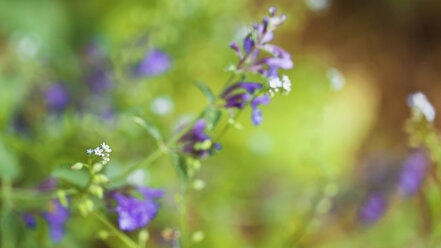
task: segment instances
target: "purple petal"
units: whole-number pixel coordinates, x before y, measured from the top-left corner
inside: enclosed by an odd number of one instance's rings
[[[240,59],[244,58],[242,57],[242,53],[238,45],[236,44],[238,43],[232,42],[230,45],[230,47],[234,50],[235,50],[236,53]]]
[[[270,103],[270,97],[266,94],[259,97],[256,97],[251,103],[251,107],[254,108],[255,108],[259,105],[266,105]]]
[[[232,92],[237,89],[241,89],[240,88],[245,90],[251,94],[253,94],[256,89],[261,89],[262,87],[262,85],[258,83],[244,82],[240,82],[231,86],[224,91],[221,96],[224,98]]]
[[[234,107],[241,109],[244,107],[245,107],[246,103],[250,100],[251,96],[248,94],[238,94],[234,95],[231,95],[225,98],[226,102],[225,107],[229,108]]]
[[[163,52],[159,50],[153,50],[137,65],[136,69],[136,73],[140,76],[154,76],[162,74],[168,71],[170,67],[171,63],[169,58],[168,55]]]
[[[64,109],[68,104],[70,100],[68,92],[64,84],[60,83],[57,83],[52,85],[46,90],[45,95],[47,106],[48,108],[52,110],[59,111],[64,110]]]
[[[371,194],[367,199],[362,206],[362,207],[359,214],[362,221],[369,224],[373,223],[379,220],[383,215],[385,211],[386,207],[386,201],[384,197],[382,195],[378,194]]]
[[[405,162],[399,178],[399,182],[398,184],[400,189],[408,196],[412,196],[418,191],[424,180],[429,160],[424,152],[420,150],[412,153]]]
[[[137,191],[141,193],[145,198],[146,199],[159,198],[163,196],[164,194],[164,190],[160,189],[156,189],[140,186],[136,187]]]
[[[250,36],[252,35],[248,35],[244,40],[244,43],[243,44],[244,50],[246,54],[250,53],[250,52],[253,48],[255,44],[255,43],[252,37]]]
[[[266,32],[263,36],[261,40],[261,43],[264,44],[273,40],[274,36],[274,33],[269,31],[270,32]]]
[[[263,121],[262,112],[259,108],[256,107],[252,109],[252,121],[255,126],[256,126],[260,125]]]
[[[22,216],[23,219],[26,224],[29,228],[34,229],[36,226],[36,220],[34,216],[32,214],[28,213],[24,213]]]
[[[68,209],[61,205],[61,203],[57,200],[53,200],[52,203],[52,207],[51,211],[42,213],[43,217],[48,223],[50,231],[50,235],[53,242],[60,242],[62,239],[64,235],[64,225],[65,223],[68,219],[70,215]]]
[[[132,231],[145,226],[155,217],[159,209],[159,204],[158,204],[150,199],[141,200],[136,198],[132,196],[125,196],[115,192],[114,197],[118,204],[115,210],[118,214],[118,223],[120,230],[128,231]]]

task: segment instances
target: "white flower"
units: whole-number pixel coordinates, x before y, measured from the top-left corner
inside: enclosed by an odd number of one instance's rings
[[[345,85],[345,78],[341,72],[338,69],[334,68],[330,68],[327,73],[327,77],[330,82],[331,89],[334,91],[339,91],[343,89]]]
[[[93,153],[94,151],[94,150],[89,148],[88,150],[87,148],[87,154],[89,155]]]
[[[101,146],[104,151],[104,152],[109,153],[113,150],[110,149],[110,146],[105,144],[105,143],[104,141],[101,145]]]
[[[287,75],[283,75],[282,81],[283,79],[283,84],[282,86],[283,88],[287,93],[291,91],[291,82],[288,76]]]
[[[104,154],[103,155],[103,150],[99,147],[95,148],[94,151],[95,155],[99,156],[103,156]]]
[[[423,115],[426,119],[427,121],[431,122],[435,119],[436,112],[434,108],[428,100],[425,94],[421,92],[417,92],[408,96],[408,105],[414,109],[414,113],[419,116],[419,115]]]
[[[269,84],[270,88],[276,89],[282,87],[282,82],[279,77],[274,77],[269,80]]]

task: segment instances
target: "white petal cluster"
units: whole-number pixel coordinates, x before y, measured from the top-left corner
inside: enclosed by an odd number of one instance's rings
[[[436,112],[434,108],[430,102],[428,100],[425,94],[421,92],[417,92],[410,95],[409,94],[408,101],[408,105],[413,108],[414,115],[419,116],[424,116],[427,121],[431,122],[435,119]]]
[[[276,92],[277,92],[281,91],[282,93],[287,94],[291,91],[291,82],[288,76],[287,75],[283,75],[282,79],[278,77],[274,77],[269,80],[269,84],[270,90],[269,92],[272,97]]]
[[[110,161],[110,154],[112,150],[111,149],[109,145],[105,144],[105,142],[104,141],[101,145],[101,146],[94,148],[96,149],[90,149],[92,148],[87,149],[87,154],[90,155],[94,154],[95,155],[104,158],[102,159],[106,162]]]

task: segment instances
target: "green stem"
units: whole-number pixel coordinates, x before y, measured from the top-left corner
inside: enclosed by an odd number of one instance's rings
[[[125,244],[130,248],[139,248],[137,244],[125,234],[119,230],[106,219],[106,218],[99,214],[95,212],[94,211],[94,216],[103,224],[117,237]]]
[[[9,228],[5,226],[6,221],[4,220],[8,217],[11,207],[10,197],[11,195],[11,183],[10,179],[6,176],[3,176],[2,179],[2,211],[0,225],[2,239],[1,246],[6,248],[13,247],[13,242],[9,235],[8,229]]]
[[[187,209],[188,199],[188,187],[184,182],[182,185],[182,197],[180,207],[180,230],[181,228],[180,241],[181,247],[179,248],[188,248],[189,246],[189,238],[188,231],[189,233],[188,226],[188,213]]]

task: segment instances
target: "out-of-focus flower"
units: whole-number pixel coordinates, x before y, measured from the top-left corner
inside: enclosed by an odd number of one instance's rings
[[[184,135],[180,138],[179,142],[183,145],[182,152],[186,153],[198,158],[204,158],[211,154],[216,150],[220,149],[220,144],[212,142],[211,137],[206,134],[205,131],[206,127],[206,123],[203,119],[199,119],[194,125],[191,130],[190,130]]]
[[[330,3],[330,0],[305,0],[305,3],[308,8],[313,11],[320,11],[325,9],[329,7]]]
[[[426,171],[429,161],[428,157],[421,149],[412,153],[407,159],[404,164],[400,175],[398,184],[399,188],[405,195],[410,196],[415,194],[423,183],[425,177]]]
[[[35,228],[37,223],[36,222],[35,216],[29,213],[24,213],[22,216],[23,219],[27,227],[28,227],[32,229],[34,229]]]
[[[239,58],[239,61],[236,67],[236,70],[241,71],[257,72],[269,78],[274,77],[278,77],[278,68],[287,69],[291,69],[293,65],[290,54],[281,48],[277,46],[267,43],[271,42],[274,37],[273,31],[285,21],[286,17],[285,15],[276,16],[276,7],[269,7],[269,16],[264,18],[262,24],[254,23],[252,30],[244,39],[243,42],[243,52],[235,42],[231,43],[230,47],[235,50]],[[266,57],[258,58],[261,52],[264,52],[272,56]]]
[[[48,222],[49,227],[50,231],[50,236],[53,242],[60,242],[64,236],[65,231],[64,230],[65,223],[68,219],[70,215],[68,210],[64,207],[61,204],[57,199],[54,199],[51,203],[49,211],[42,214],[44,219]]]
[[[434,108],[430,102],[428,100],[425,94],[421,92],[417,92],[410,95],[409,95],[407,100],[410,107],[412,107],[414,116],[417,117],[424,116],[427,121],[432,122],[433,122],[434,118],[435,118],[436,112]]]
[[[69,103],[70,99],[68,92],[65,86],[61,83],[57,83],[53,84],[46,90],[45,95],[47,106],[50,110],[59,111],[60,111],[64,110]]]
[[[252,121],[254,125],[258,125],[262,123],[263,119],[261,110],[257,107],[260,105],[264,105],[269,104],[270,100],[269,96],[266,94],[258,96],[254,95],[256,91],[262,88],[262,85],[258,83],[246,82],[240,82],[231,86],[224,91],[221,96],[226,102],[224,106],[227,108],[236,108],[241,109],[245,107],[249,101],[252,108]]]
[[[339,91],[343,89],[345,85],[345,79],[343,75],[340,71],[335,68],[331,68],[333,69],[328,70],[327,75],[328,79],[330,82],[331,89],[334,91]]]
[[[169,56],[165,53],[159,50],[155,49],[146,55],[146,56],[140,63],[136,65],[134,71],[135,71],[135,75],[149,77],[158,75],[162,74],[166,72],[170,69],[171,63]]]
[[[365,200],[360,209],[359,213],[359,217],[362,222],[368,224],[372,224],[376,222],[384,215],[386,208],[387,203],[386,200],[383,195],[377,193],[373,193],[368,196]]]
[[[92,92],[97,93],[104,91],[108,89],[112,88],[112,83],[109,76],[108,72],[103,68],[94,68],[92,72],[90,74],[87,79],[87,82]]]
[[[38,184],[37,189],[38,190],[42,192],[44,192],[51,191],[55,189],[57,185],[57,180],[53,178],[49,178],[42,181],[42,182]]]
[[[173,100],[168,96],[160,96],[156,98],[155,98],[151,104],[151,109],[154,114],[159,115],[164,115],[168,114],[172,112],[174,108]]]
[[[156,215],[159,209],[159,204],[152,199],[157,198],[163,197],[164,191],[160,189],[153,189],[145,187],[136,187],[137,191],[145,198],[143,199],[139,199],[132,196],[116,193],[113,196],[117,203],[115,210],[118,214],[118,224],[120,229],[126,231],[132,231],[146,226]]]

